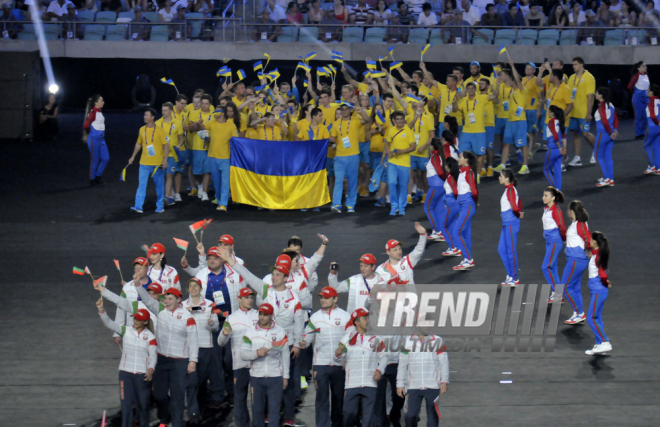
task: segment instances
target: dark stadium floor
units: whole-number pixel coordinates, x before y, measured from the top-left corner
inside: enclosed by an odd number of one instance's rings
[[[296,234],[304,238],[306,256],[317,248],[319,232],[331,239],[319,275],[323,286],[330,261],[341,264],[341,277],[358,273],[356,260],[367,251],[384,261],[384,244],[390,237],[404,241],[404,251],[410,251],[416,242],[415,220],[429,227],[420,203],[408,209],[405,217],[390,218],[386,209],[373,208],[373,200],[360,198],[354,215],[310,212],[266,211],[230,204],[228,213],[216,213],[212,204],[189,199],[157,216],[154,212],[155,192],[150,184],[143,216],[130,213],[137,184],[137,167],[129,168],[127,183],[117,180],[132,150],[142,115],[107,114],[107,139],[111,160],[104,176],[109,185],[99,188],[88,188],[89,154],[80,137],[81,114],[61,114],[59,139],[52,143],[4,142],[1,160],[0,209],[1,235],[0,320],[5,334],[0,343],[0,423],[4,426],[49,426],[87,423],[100,417],[104,409],[115,413],[119,405],[117,367],[120,353],[96,314],[94,303],[98,295],[92,288],[89,277],[72,276],[70,268],[88,266],[96,276],[109,275],[109,289],[119,290],[119,276],[111,260],[119,258],[125,278],[143,243],[164,242],[174,267],[180,254],[171,237],[192,240],[187,225],[206,217],[216,219],[206,233],[207,246],[225,232],[235,236],[237,253],[256,274],[265,275],[289,236]],[[613,286],[604,311],[605,328],[614,348],[611,356],[594,359],[583,354],[595,342],[589,326],[567,327],[560,323],[555,352],[549,354],[470,352],[450,353],[451,385],[442,399],[444,425],[476,426],[485,425],[602,425],[655,426],[660,408],[660,351],[658,278],[653,267],[658,251],[660,177],[641,175],[647,164],[640,141],[632,141],[632,122],[622,123],[622,137],[614,149],[616,187],[597,189],[594,184],[601,175],[596,166],[587,164],[592,150],[585,149],[582,168],[570,168],[564,176],[564,191],[569,200],[582,199],[591,216],[590,229],[603,231],[609,238],[612,250],[610,276]],[[480,205],[473,222],[473,249],[476,266],[471,272],[453,272],[456,258],[442,259],[445,243],[431,243],[416,271],[416,283],[498,283],[505,275],[497,250],[501,222],[498,205],[503,189],[492,179],[480,184]],[[544,254],[540,197],[546,182],[541,170],[544,153],[538,153],[531,166],[532,174],[521,177],[518,188],[526,211],[519,238],[522,283],[544,283],[540,267]],[[298,419],[314,426],[313,393],[309,393]],[[561,321],[571,313],[567,305],[563,306]],[[585,277],[582,288],[585,299],[589,297]],[[501,379],[512,380],[513,384],[499,384]],[[566,259],[560,256],[560,273]]]

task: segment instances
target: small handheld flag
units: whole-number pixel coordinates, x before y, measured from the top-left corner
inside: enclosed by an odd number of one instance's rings
[[[98,290],[103,290],[98,288],[105,288],[107,283],[108,277],[106,276],[102,276],[94,281],[94,288]]]
[[[385,123],[385,118],[380,111],[376,111],[376,120],[379,125],[384,125]]]
[[[258,92],[268,87],[267,83],[266,85],[263,85],[255,87],[255,91]]]
[[[395,70],[393,69],[400,68],[402,66],[402,62],[392,62],[390,65],[390,71]]]
[[[421,53],[421,57],[420,61],[422,61],[424,55],[432,45],[433,44],[427,44],[422,48]]]
[[[232,70],[226,67],[223,67],[215,74],[219,77],[231,77],[232,75]]]
[[[120,274],[120,279],[121,277],[122,283],[124,281],[122,273],[120,268],[119,261],[115,259],[114,258],[114,262],[116,267]]]
[[[499,49],[499,54],[505,53],[506,52],[506,48],[505,45],[501,45]]]
[[[416,103],[421,102],[421,99],[411,94],[409,94],[406,97],[406,99],[407,101],[418,102]]]
[[[372,72],[371,75],[372,78],[382,78],[386,77],[386,73],[381,71],[379,72]]]
[[[149,254],[149,246],[146,245],[146,244],[140,247],[148,256]]]
[[[263,69],[263,65],[261,61],[258,61],[253,64],[253,69],[255,72]]]
[[[307,80],[303,80],[303,85],[304,87],[308,87],[309,86],[309,82]]]
[[[328,74],[325,69],[325,67],[317,67],[317,75],[320,76],[328,76]]]
[[[263,68],[264,73],[268,65],[271,58],[269,54],[265,53],[264,52],[264,56],[267,57],[267,61],[264,67]]]
[[[154,169],[151,175],[152,179],[154,177],[156,173],[160,168],[161,167],[157,166],[155,167],[154,168]]]
[[[196,232],[202,229],[206,221],[207,220],[201,220],[203,221],[199,221],[189,226],[189,228],[191,232],[195,238],[198,244],[199,242],[196,236]]]
[[[246,75],[244,71],[241,69],[240,68],[237,72],[237,76],[238,78],[237,82],[242,80],[245,79]]]
[[[75,267],[73,267],[73,274],[76,275],[83,275],[84,277],[85,271],[85,270]]]
[[[280,350],[284,348],[284,347],[287,343],[287,338],[286,336],[281,340],[272,342],[272,348]]]
[[[203,233],[205,229],[213,220],[214,219],[207,219],[201,229],[200,238],[200,242],[204,241],[203,240]]]
[[[317,56],[317,54],[316,52],[312,52],[308,54],[304,57],[304,62],[309,62],[309,61]]]
[[[173,238],[177,247],[185,251],[183,256],[185,257],[189,243],[186,241],[181,239]]]
[[[333,50],[331,52],[331,59],[335,60],[336,62],[341,63],[343,64],[344,60],[343,59],[343,53]]]
[[[366,60],[366,63],[367,69],[371,70],[375,70],[377,69],[377,65],[376,61],[368,60]]]
[[[94,278],[92,274],[91,273],[91,272],[87,266],[86,266],[84,270],[87,275],[88,273],[94,282]]]
[[[130,165],[127,165],[122,171],[120,175],[120,182],[124,182],[126,181],[126,177],[127,169]]]
[[[296,71],[298,68],[302,68],[304,71],[309,72],[311,68],[303,62],[299,62],[296,68]]]
[[[393,61],[395,60],[393,56],[393,54],[394,46],[391,46],[388,50],[389,54]]]
[[[171,79],[167,79],[164,77],[160,79],[161,82],[165,84],[173,86],[177,92],[178,95],[179,93],[178,89],[177,89],[175,84]]]

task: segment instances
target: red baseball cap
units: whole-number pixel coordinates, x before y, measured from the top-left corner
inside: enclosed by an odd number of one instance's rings
[[[232,245],[234,244],[234,240],[232,236],[226,234],[222,236],[221,236],[218,241],[220,244],[220,242],[228,245]]]
[[[320,293],[318,294],[325,298],[337,297],[338,295],[336,289],[328,286],[329,287],[324,287]]]
[[[196,278],[192,278],[188,279],[186,283],[187,283],[188,286],[192,283],[190,282],[198,284],[201,288],[202,287],[202,283],[200,279]]]
[[[388,241],[386,245],[386,250],[389,250],[401,244],[400,242],[394,239],[392,239]]]
[[[150,319],[150,315],[147,309],[141,308],[143,309],[138,309],[133,315],[133,319],[140,321],[146,321]]]
[[[181,291],[176,288],[172,287],[170,288],[168,288],[164,293],[165,295],[170,294],[175,296],[179,298],[181,298],[182,294]]]
[[[377,262],[375,256],[371,254],[367,253],[367,254],[362,255],[359,261],[369,265],[375,265]]]
[[[220,258],[220,254],[219,249],[217,246],[214,246],[210,248],[209,249],[207,252],[207,256],[212,256]]]
[[[352,313],[350,318],[346,326],[346,330],[347,329],[352,326],[354,326],[354,322],[357,318],[367,316],[369,315],[369,313],[366,309],[360,308],[359,308]]]
[[[268,303],[264,303],[259,306],[258,311],[263,313],[267,315],[269,315],[273,314],[274,310],[272,305]]]
[[[148,285],[147,290],[149,290],[153,291],[157,294],[159,295],[162,294],[163,290],[161,285],[157,283],[152,283]]]
[[[161,253],[165,253],[165,246],[159,243],[154,243],[149,250],[151,254]]]
[[[285,276],[289,276],[291,265],[291,259],[287,254],[283,254],[278,256],[275,265],[270,268],[271,272],[275,270],[282,272]]]
[[[241,288],[238,294],[238,297],[246,297],[256,293],[253,290],[247,287]]]
[[[142,266],[147,265],[147,259],[144,257],[139,257],[134,260],[133,265],[137,264],[144,265]]]

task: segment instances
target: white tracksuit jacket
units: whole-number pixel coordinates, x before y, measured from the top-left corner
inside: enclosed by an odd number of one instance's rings
[[[243,338],[243,344],[241,345],[240,356],[243,360],[251,362],[250,375],[254,377],[282,377],[288,380],[290,365],[289,346],[286,340],[287,336],[284,329],[274,324],[268,329],[264,329],[257,323],[253,329],[247,330]],[[271,349],[266,356],[262,357],[257,355],[257,350],[264,347]],[[284,340],[285,342],[281,350],[273,348],[273,342],[281,342]]]
[[[225,321],[223,327],[229,325],[231,329],[229,335],[226,335],[221,331],[218,337],[218,345],[225,346],[231,339],[231,346],[233,366],[233,370],[251,367],[251,362],[241,359],[241,347],[243,342],[243,338],[247,331],[255,328],[259,318],[258,311],[254,309],[246,311],[239,307],[239,309],[231,314]]]
[[[406,387],[406,390],[413,389],[417,390],[426,389],[439,389],[441,383],[449,383],[449,365],[447,353],[443,347],[443,341],[441,337],[433,335],[429,335],[420,342],[419,337],[408,337],[400,352],[397,376],[397,387]]]
[[[328,366],[341,366],[342,363],[334,359],[334,354],[338,346],[340,341],[346,333],[345,327],[350,318],[349,314],[341,308],[337,307],[328,312],[322,309],[316,312],[311,316],[303,334],[303,340],[305,340],[307,346],[313,345],[313,365]],[[319,333],[310,333],[318,329]]]

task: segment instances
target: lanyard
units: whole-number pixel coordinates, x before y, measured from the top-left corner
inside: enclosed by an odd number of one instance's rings
[[[451,104],[453,104],[453,102],[450,97],[450,92],[452,91],[448,90],[448,102]],[[457,90],[454,96],[454,100],[455,100],[458,92]]]
[[[320,125],[318,126],[317,127],[316,133],[315,135],[312,127],[310,123],[310,126],[308,130],[308,135],[311,141],[312,140],[318,140],[318,137],[320,129]]]
[[[478,100],[475,95],[475,97],[473,107],[473,112],[475,111]],[[466,106],[469,112],[469,97],[466,101]]]
[[[511,90],[509,94],[509,99],[513,96],[514,103],[517,105],[518,105],[513,88],[511,88]]]
[[[577,82],[577,86],[576,84],[575,89],[577,91],[582,80],[583,73],[581,77]],[[577,78],[578,80],[577,74],[573,76],[574,78],[573,84],[575,85]]]
[[[557,86],[557,87],[554,92],[550,100],[551,105],[552,104],[552,100],[553,101],[555,96],[557,92],[560,87],[561,86]]]
[[[421,128],[422,124],[421,115],[420,118],[418,120],[418,128],[416,133],[419,134],[421,133]]]
[[[164,268],[161,268],[161,273],[160,273],[158,281],[161,282],[163,273],[164,272]],[[153,269],[153,266],[151,266],[149,270],[148,275],[150,274]]]
[[[145,144],[149,145],[153,145],[153,142],[155,134],[155,126],[153,129],[151,141],[151,144],[147,144],[147,126],[145,126],[145,134],[144,138]]]
[[[347,127],[346,136],[347,138],[349,135],[349,131],[350,125],[352,118],[349,118]],[[341,128],[343,123],[343,119],[341,119],[340,124],[340,134],[341,132]]]
[[[271,129],[272,135],[272,141],[275,141],[274,129],[275,127],[274,125]],[[266,140],[268,140],[266,132],[266,128],[267,129],[264,124],[264,136]]]
[[[173,127],[173,123],[170,124],[170,128],[169,132],[168,137],[171,136],[171,133],[174,126]],[[161,128],[164,129],[164,122],[165,124],[164,119],[161,123]]]
[[[366,287],[369,293],[370,295],[371,293],[371,289],[368,284],[366,279],[363,275],[363,280]]]

